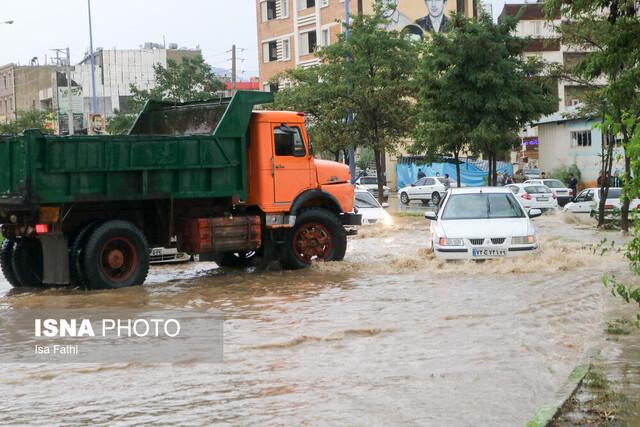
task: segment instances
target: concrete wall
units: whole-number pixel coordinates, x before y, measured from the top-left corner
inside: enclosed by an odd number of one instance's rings
[[[602,139],[599,129],[594,129],[595,121],[579,120],[572,120],[563,122],[538,125],[538,133],[540,142],[539,149],[539,162],[541,170],[550,173],[556,168],[576,164],[581,171],[583,184],[587,185],[594,184],[601,169],[601,159]],[[592,147],[571,147],[571,131],[579,131],[582,130],[591,130]],[[624,165],[621,160],[614,163],[613,171],[617,170],[623,171]],[[622,149],[616,149],[617,153],[622,154]]]

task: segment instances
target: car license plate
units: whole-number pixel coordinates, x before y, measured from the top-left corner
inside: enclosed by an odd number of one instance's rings
[[[537,201],[541,202],[545,202],[549,200],[547,197],[539,197],[538,196]]]
[[[163,248],[153,248],[151,252],[151,256],[162,256],[163,252]]]
[[[472,255],[475,257],[495,257],[506,256],[507,254],[507,249],[483,248],[474,249],[472,251]]]

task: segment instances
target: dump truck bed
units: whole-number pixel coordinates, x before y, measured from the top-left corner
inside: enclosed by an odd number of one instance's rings
[[[36,130],[30,130],[17,137],[0,137],[0,211],[11,209],[32,208],[36,205],[57,204],[81,201],[99,201],[238,197],[245,198],[247,190],[247,174],[246,170],[247,130],[254,105],[270,102],[273,98],[270,94],[258,92],[239,92],[232,98],[182,104],[149,102],[135,123],[129,136],[77,136],[61,137],[45,135]]]

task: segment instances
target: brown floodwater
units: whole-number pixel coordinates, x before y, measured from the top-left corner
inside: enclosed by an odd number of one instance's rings
[[[224,363],[209,365],[158,366],[134,364],[88,365],[0,365],[0,424],[207,425],[346,425],[350,426],[391,425],[508,426],[525,424],[540,406],[549,402],[577,363],[600,337],[608,294],[599,281],[603,273],[626,271],[626,265],[621,254],[594,255],[592,247],[604,237],[589,222],[558,214],[536,219],[543,245],[537,255],[479,263],[447,263],[436,260],[426,249],[427,221],[416,217],[396,218],[395,226],[365,228],[351,239],[345,262],[320,264],[302,272],[219,270],[213,262],[154,267],[145,286],[116,291],[90,293],[60,289],[15,293],[0,276],[0,310],[35,308],[122,307],[140,309],[218,309],[224,311]],[[611,239],[618,234],[604,233]]]

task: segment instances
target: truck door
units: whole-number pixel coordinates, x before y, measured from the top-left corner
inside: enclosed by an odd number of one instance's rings
[[[294,198],[302,191],[310,187],[310,161],[300,127],[283,125],[275,125],[273,131],[273,164],[274,186],[274,202],[284,204],[293,202]]]

